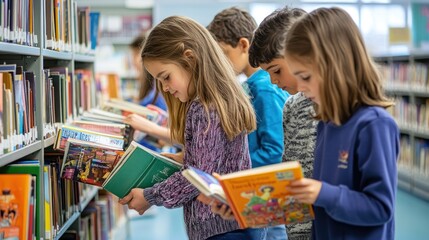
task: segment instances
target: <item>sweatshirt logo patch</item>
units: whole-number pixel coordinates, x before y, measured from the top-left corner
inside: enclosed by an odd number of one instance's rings
[[[340,151],[339,156],[339,160],[338,158],[339,163],[338,164],[338,168],[345,169],[349,168],[348,167],[348,157],[349,155],[347,151]]]

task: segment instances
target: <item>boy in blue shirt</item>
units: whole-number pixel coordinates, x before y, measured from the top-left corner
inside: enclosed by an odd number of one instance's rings
[[[233,7],[224,10],[217,14],[207,28],[212,34],[230,60],[237,75],[243,73],[248,78],[243,84],[244,88],[250,96],[257,118],[257,130],[248,135],[249,150],[253,168],[281,162],[284,147],[283,142],[282,111],[286,100],[289,94],[271,83],[269,74],[265,71],[258,67],[256,68],[252,67],[249,62],[249,49],[253,34],[257,26],[256,22],[248,12]],[[268,231],[267,239],[287,239],[285,225],[270,227]]]

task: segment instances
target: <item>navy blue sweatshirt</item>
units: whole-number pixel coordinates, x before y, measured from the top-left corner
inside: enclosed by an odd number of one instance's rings
[[[394,239],[394,215],[397,179],[397,171],[396,162],[399,150],[399,131],[397,125],[387,111],[379,107],[361,107],[345,124],[338,126],[331,123],[322,122],[318,124],[313,175],[315,179],[322,181],[322,188],[314,205],[315,217],[313,228],[313,239],[384,239]]]

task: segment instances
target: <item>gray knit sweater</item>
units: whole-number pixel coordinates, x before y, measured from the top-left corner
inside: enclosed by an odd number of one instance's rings
[[[308,178],[312,177],[313,164],[314,160],[314,150],[315,146],[317,121],[313,117],[314,115],[313,102],[305,97],[301,92],[289,97],[285,104],[283,111],[284,146],[284,153],[281,161],[299,160],[303,168],[304,176]],[[287,228],[289,240],[311,239],[311,222],[306,223],[288,225]]]
[[[230,141],[223,130],[217,111],[210,111],[210,125],[208,125],[208,119],[203,106],[199,101],[195,101],[190,104],[187,114],[185,127],[184,164],[182,170],[192,166],[209,173],[215,172],[221,174],[229,173],[250,168],[251,165],[246,134],[241,134]],[[178,171],[166,180],[152,187],[144,190],[144,194],[147,201],[152,205],[163,206],[167,208],[174,208],[183,206],[184,212],[184,216],[188,237],[192,240],[196,240],[205,239],[215,235],[239,229],[237,221],[226,221],[211,212],[210,207],[199,202],[196,198],[200,192],[194,187],[182,176]]]

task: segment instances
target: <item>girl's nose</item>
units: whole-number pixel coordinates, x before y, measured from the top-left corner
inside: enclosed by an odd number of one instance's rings
[[[162,83],[162,88],[164,92],[168,92],[169,90],[168,86],[167,85]]]

